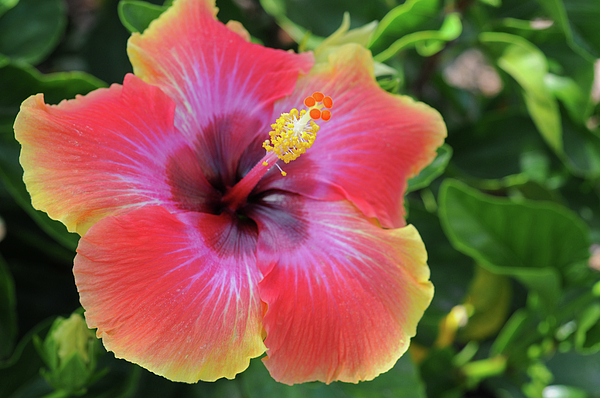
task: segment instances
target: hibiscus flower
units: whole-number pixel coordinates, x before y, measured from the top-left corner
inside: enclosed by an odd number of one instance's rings
[[[132,36],[127,47],[135,75],[126,75],[124,82],[51,107],[40,93],[24,101],[14,127],[22,147],[21,160],[33,205],[81,236],[74,263],[74,275],[88,326],[95,329],[108,351],[172,380],[190,382],[231,378],[248,367],[249,359],[266,354],[263,361],[275,380],[290,384],[314,380],[354,382],[371,379],[390,368],[405,351],[433,294],[424,246],[414,227],[405,225],[403,199],[408,180],[430,162],[446,133],[439,113],[406,97],[387,94],[375,83],[371,53],[357,44],[346,44],[332,51],[325,62],[315,63],[313,53],[296,54],[252,44],[240,24],[220,24],[213,0],[178,0],[143,33]],[[276,142],[290,128],[297,140],[305,136],[313,140],[311,149]],[[307,122],[291,109],[310,111],[319,119]],[[301,155],[285,164],[282,153]]]

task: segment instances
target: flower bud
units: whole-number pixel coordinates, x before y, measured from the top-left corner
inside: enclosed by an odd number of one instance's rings
[[[96,358],[101,349],[93,331],[88,328],[82,316],[78,313],[73,313],[68,319],[57,317],[50,329],[43,343],[38,337],[35,341],[37,350],[49,369],[41,369],[42,375],[53,388],[74,394],[79,394],[85,392],[85,387],[95,381],[100,374],[95,375],[96,363]]]

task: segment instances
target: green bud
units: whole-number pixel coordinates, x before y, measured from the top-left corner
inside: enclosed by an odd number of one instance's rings
[[[88,343],[95,338],[87,326],[82,316],[77,314],[72,314],[70,318],[56,322],[56,328],[51,333],[51,337],[56,342],[57,354],[60,361],[66,361],[73,355],[78,354],[84,363],[89,363],[90,357],[88,350]]]
[[[73,313],[68,319],[57,317],[50,329],[43,343],[38,337],[35,342],[36,346],[48,369],[42,369],[42,375],[54,389],[63,391],[73,394],[80,394],[85,392],[85,388],[94,381],[98,375],[94,375],[96,368],[96,357],[100,349],[99,343],[93,331],[88,328],[82,316],[78,313]]]

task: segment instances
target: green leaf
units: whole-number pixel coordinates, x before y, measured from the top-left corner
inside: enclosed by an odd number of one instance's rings
[[[548,33],[548,38],[537,37],[540,47],[549,61],[551,73],[546,75],[544,81],[546,85],[566,108],[570,117],[574,122],[585,124],[591,116],[593,109],[592,91],[594,79],[595,60],[591,60],[573,51],[560,34]],[[532,39],[536,39],[535,35],[540,33],[534,33]]]
[[[118,6],[118,15],[123,25],[131,32],[143,32],[150,24],[154,20],[160,16],[166,9],[166,7],[148,3],[144,1],[130,0],[122,0]]]
[[[430,39],[415,42],[416,51],[422,56],[427,57],[431,56],[442,50],[447,42],[457,39],[462,32],[462,24],[460,16],[458,13],[452,13],[447,15],[438,33],[437,37]]]
[[[452,149],[449,145],[445,144],[438,148],[436,158],[415,177],[408,181],[408,185],[407,192],[418,190],[429,186],[433,180],[443,174],[452,156]]]
[[[452,13],[447,15],[439,31],[421,31],[405,35],[396,41],[385,50],[376,55],[374,59],[379,62],[383,62],[391,58],[403,50],[416,46],[419,53],[423,56],[430,56],[441,50],[446,42],[454,40],[459,37],[462,32],[462,23],[458,13]]]
[[[345,12],[341,26],[331,35],[315,48],[314,52],[315,56],[315,63],[323,62],[327,62],[327,58],[330,53],[344,44],[353,43],[357,43],[365,47],[366,47],[372,35],[374,30],[377,26],[376,21],[355,29],[349,30],[350,26],[350,14]],[[387,71],[392,73],[396,71],[392,68],[388,67]],[[376,71],[375,71],[377,77],[377,67],[381,68],[381,64],[375,64]]]
[[[91,75],[81,72],[64,72],[48,74],[42,74],[32,67],[24,64],[10,63],[12,64],[0,65],[0,79],[3,85],[0,95],[1,123],[5,124],[5,118],[15,116],[19,109],[21,103],[30,96],[39,93],[44,93],[44,100],[50,104],[56,104],[65,99],[72,99],[78,94],[85,94],[95,89],[106,86],[105,83]]]
[[[260,0],[261,5],[266,12],[272,16],[276,17],[281,16],[285,16],[286,12],[286,6],[284,0]]]
[[[569,0],[565,2],[562,0],[537,0],[550,14],[553,19],[564,33],[571,48],[578,53],[591,61],[600,57],[600,26],[597,24],[600,19],[600,3],[596,0]]]
[[[492,47],[498,52],[499,48],[501,54],[496,58],[497,65],[516,80],[523,89],[523,95],[528,111],[536,126],[546,141],[558,154],[562,154],[563,149],[562,140],[562,130],[560,112],[557,102],[551,91],[547,87],[544,79],[549,70],[547,58],[537,47],[522,37],[506,33],[484,32],[479,35],[480,41]]]
[[[325,39],[319,36],[313,35],[311,31],[296,23],[287,17],[286,8],[286,2],[282,0],[260,0],[260,4],[267,13],[274,17],[278,24],[295,42],[300,44],[303,49],[310,50],[318,48]]]
[[[600,137],[584,125],[580,124],[576,124],[566,117],[563,121],[565,159],[566,164],[574,174],[587,178],[596,178],[600,177]]]
[[[511,175],[518,175],[523,170],[519,167],[524,153],[539,148],[547,149],[530,118],[523,116],[514,116],[505,113],[498,115],[489,115],[479,120],[476,124],[461,129],[459,134],[450,133],[447,141],[454,151],[451,163],[452,167],[458,167],[460,171],[474,177],[485,179],[501,179]]]
[[[570,352],[566,353],[557,353],[548,361],[547,365],[554,375],[554,381],[555,385],[566,385],[575,387],[584,390],[592,397],[597,397],[600,390],[600,379],[598,376],[600,373],[600,353],[589,355],[581,355],[575,352]]]
[[[0,359],[6,358],[12,351],[17,333],[16,299],[14,282],[11,274],[3,258],[0,256]]]
[[[60,0],[20,0],[14,7],[6,12],[0,19],[0,54],[4,54],[13,60],[36,64],[44,60],[49,53],[54,50],[65,30],[66,24],[66,11],[64,1]]]
[[[589,396],[586,392],[578,388],[573,387],[569,386],[559,385],[552,385],[544,388],[543,393],[543,398],[588,398]]]
[[[428,397],[453,398],[457,398],[464,397],[464,384],[462,380],[458,379],[465,377],[457,371],[453,363],[456,353],[452,347],[448,347],[443,349],[433,349],[420,365],[420,372],[426,384],[426,392]]]
[[[589,258],[589,232],[587,226],[571,211],[561,206],[551,203],[540,203],[529,201],[514,202],[508,199],[498,198],[485,195],[454,180],[446,180],[440,190],[439,202],[440,208],[440,219],[447,236],[456,249],[472,257],[482,265],[495,273],[512,276],[538,294],[545,306],[550,307],[556,304],[560,297],[564,279],[572,268]]]
[[[523,308],[516,310],[504,325],[495,340],[490,350],[491,355],[498,355],[504,353],[507,348],[515,341],[522,336],[523,333],[527,328],[529,321],[529,316],[528,311]]]
[[[585,93],[573,78],[563,76],[559,76],[549,73],[545,77],[545,83],[555,97],[561,101],[565,106],[572,120],[577,121],[581,123],[585,123],[590,114],[592,107],[592,100],[589,90]]]
[[[600,349],[600,303],[595,302],[583,311],[578,322],[578,326],[575,338],[575,346],[579,352],[586,354],[590,354],[598,352]]]
[[[383,5],[376,2],[365,3],[361,0],[349,0],[344,3],[344,7],[340,7],[336,0],[321,0],[318,5],[308,5],[303,2],[291,0],[259,0],[264,10],[274,18],[279,26],[299,45],[299,51],[313,50],[321,47],[316,55],[317,62],[321,61],[334,46],[351,42],[360,43],[363,47],[367,45],[377,24],[374,20],[380,19],[384,9]],[[331,26],[338,26],[340,18],[343,23],[335,32],[331,32]],[[353,15],[353,23],[357,28],[350,30],[350,15]]]
[[[127,54],[127,41],[131,37],[131,33],[123,25],[119,17],[117,7],[117,0],[110,0],[97,2],[96,18],[93,26],[83,39],[82,47],[80,51],[83,61],[87,66],[87,72],[109,83],[113,83],[122,84],[125,74],[133,72],[132,66]]]
[[[479,340],[483,340],[495,334],[504,324],[508,316],[512,293],[510,282],[506,276],[494,274],[482,267],[477,267],[475,277],[472,282],[464,305],[470,307],[473,313],[469,315],[468,323],[459,330],[459,337],[461,341]]]
[[[384,49],[396,39],[416,31],[419,26],[428,21],[434,19],[437,15],[439,7],[439,0],[407,0],[407,1],[389,11],[381,21],[374,33],[368,46],[373,52],[378,52]]]
[[[499,356],[489,358],[470,362],[462,366],[461,370],[467,378],[477,381],[500,375],[505,372],[507,363],[507,357]]]
[[[323,38],[331,35],[340,24],[346,11],[352,16],[353,28],[364,26],[374,21],[381,20],[388,10],[388,6],[381,1],[346,0],[342,3],[338,0],[321,0],[312,3],[307,1],[289,0],[260,0],[260,4],[267,13],[274,17],[278,24],[282,28],[298,43],[302,42],[302,37],[308,33],[311,36],[307,39],[312,42],[307,47],[311,49],[315,48]]]
[[[380,375],[371,381],[352,384],[337,382],[327,385],[317,382],[300,384],[292,386],[285,385],[277,382],[269,375],[261,360],[255,359],[250,362],[250,366],[241,376],[243,389],[246,397],[251,398],[273,397],[282,398],[385,398],[390,397],[417,398],[425,398],[424,389],[417,370],[411,360],[409,355],[403,355],[390,371]]]
[[[489,5],[493,7],[499,7],[502,5],[502,1],[500,0],[478,0],[481,2],[485,4]]]
[[[0,362],[0,380],[3,380],[0,384],[0,397],[11,397],[13,393],[33,380],[39,378],[39,372],[43,362],[39,356],[35,348],[32,340],[35,335],[46,331],[54,319],[47,319],[36,326],[31,330],[20,340],[11,357],[6,360]]]
[[[31,205],[31,200],[22,179],[23,172],[18,160],[20,147],[14,136],[12,126],[21,102],[31,95],[41,92],[45,94],[45,100],[49,103],[56,103],[66,98],[72,98],[77,94],[84,94],[105,84],[100,81],[82,72],[60,73],[48,75],[42,75],[30,66],[10,64],[0,68],[0,79],[6,89],[0,93],[0,178],[17,203],[26,211],[44,231],[65,247],[72,250],[76,248],[77,235],[68,233],[65,227],[59,222],[52,220],[45,214],[34,209]]]
[[[7,11],[11,9],[18,4],[19,0],[0,0],[0,17],[6,13]]]

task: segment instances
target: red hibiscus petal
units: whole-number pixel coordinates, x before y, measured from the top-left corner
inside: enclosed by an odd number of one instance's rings
[[[232,175],[237,161],[253,140],[257,139],[261,142],[268,137],[270,119],[274,101],[293,92],[299,73],[307,73],[313,62],[312,53],[297,54],[280,50],[270,49],[247,41],[242,37],[215,19],[216,9],[213,0],[179,0],[147,29],[143,34],[133,34],[128,45],[128,52],[136,74],[149,83],[158,85],[177,102],[175,125],[191,137],[200,141],[198,146],[203,153],[199,159],[212,159],[217,165],[201,164],[206,176],[211,181],[211,174]],[[263,151],[259,148],[258,155],[264,155]]]
[[[231,217],[191,213],[175,215],[158,206],[147,206],[120,216],[107,217],[94,225],[80,241],[74,267],[75,278],[89,328],[98,328],[97,333],[107,349],[114,352],[117,357],[127,359],[171,380],[190,382],[201,380],[211,381],[223,377],[231,378],[248,367],[249,359],[260,355],[264,350],[261,334],[262,303],[259,298],[256,285],[260,275],[255,263],[256,226],[236,223]]]
[[[294,93],[277,104],[273,119],[295,107],[302,107],[302,100],[314,92],[319,91],[333,98],[332,119],[326,122],[317,121],[320,127],[315,143],[304,155],[283,167],[288,176],[284,178],[274,175],[268,176],[261,184],[260,189],[278,188],[302,194],[318,199],[333,200],[346,199],[351,201],[369,218],[376,218],[385,227],[392,228],[404,225],[403,196],[407,186],[407,181],[433,160],[446,134],[446,128],[438,112],[424,104],[416,102],[405,96],[392,95],[380,89],[373,76],[373,62],[369,51],[357,45],[349,44],[330,54],[328,63],[317,64],[309,75],[300,78]]]
[[[417,231],[411,226],[393,230],[382,229],[369,222],[347,201],[337,202],[316,201],[289,194],[273,194],[264,198],[264,206],[257,209],[253,215],[259,226],[257,261],[265,278],[259,284],[260,297],[268,306],[263,322],[267,335],[265,342],[268,357],[264,361],[272,376],[278,381],[289,384],[318,380],[328,383],[338,380],[348,382],[369,380],[390,369],[408,347],[410,338],[415,335],[417,323],[430,302],[433,294],[433,287],[429,281],[429,270],[426,264],[426,251]]]
[[[94,223],[105,216],[146,204],[160,204],[186,208],[180,202],[193,202],[197,209],[203,210],[207,202],[215,201],[219,194],[209,185],[196,164],[195,156],[186,138],[173,128],[174,102],[156,87],[149,85],[132,75],[127,75],[123,86],[114,85],[54,106],[45,105],[42,93],[31,97],[24,102],[15,123],[15,134],[22,146],[20,161],[25,171],[24,180],[35,208],[45,211],[53,218],[62,221],[70,231],[82,234]]]

